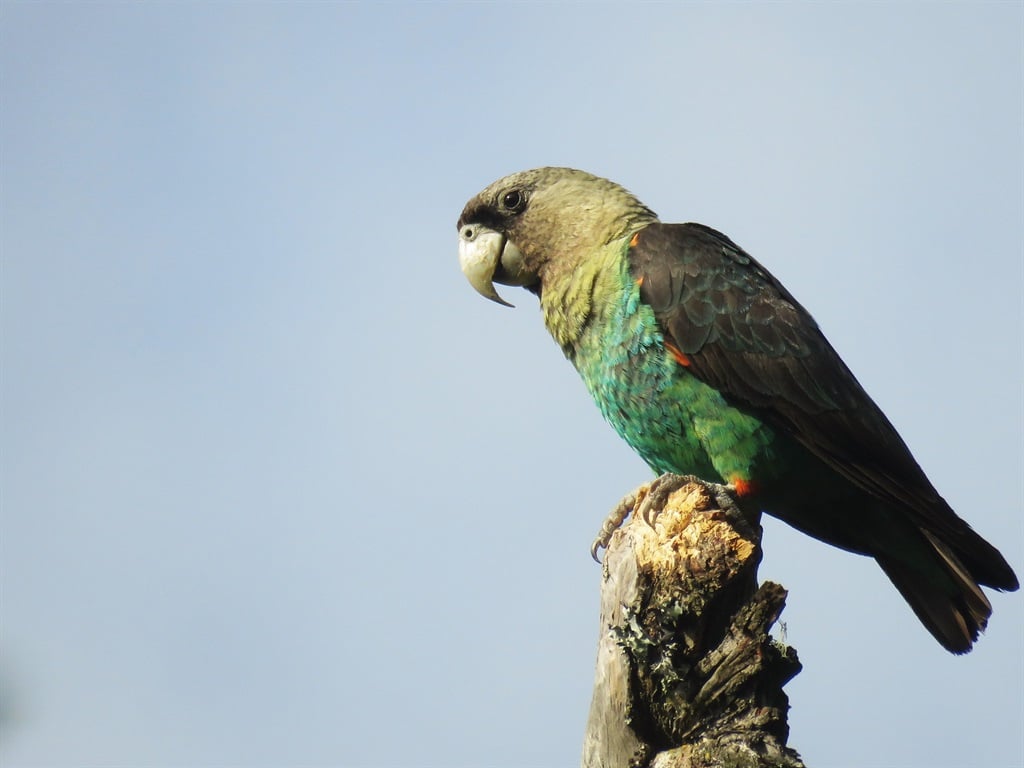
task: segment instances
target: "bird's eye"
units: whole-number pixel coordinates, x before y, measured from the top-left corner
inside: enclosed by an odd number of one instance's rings
[[[525,206],[526,200],[522,192],[518,190],[512,190],[505,193],[502,197],[501,201],[504,208],[509,211],[515,213],[522,211]]]

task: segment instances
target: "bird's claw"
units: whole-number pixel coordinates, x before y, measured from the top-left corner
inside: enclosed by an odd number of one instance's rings
[[[631,513],[653,528],[659,513],[663,508],[669,496],[680,488],[692,482],[700,482],[699,478],[692,475],[663,474],[651,482],[640,486],[621,500],[606,518],[599,533],[591,545],[591,555],[595,561],[600,562],[599,551],[607,547],[614,533]]]
[[[693,475],[680,475],[667,473],[660,476],[650,483],[647,494],[643,501],[641,512],[641,517],[653,528],[658,516],[664,508],[669,496],[681,488],[692,483],[704,483],[701,479]]]
[[[636,505],[638,494],[645,488],[642,486],[621,499],[613,510],[608,515],[602,525],[601,529],[591,545],[590,552],[592,557],[596,562],[600,563],[599,551],[607,547],[614,532],[621,526],[623,522],[634,509]]]

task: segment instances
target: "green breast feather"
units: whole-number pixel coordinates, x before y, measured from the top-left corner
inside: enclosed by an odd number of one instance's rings
[[[618,258],[591,261],[603,274],[595,274],[589,298],[589,316],[573,344],[563,346],[607,421],[656,473],[674,472],[730,482],[749,479],[754,465],[762,465],[773,439],[773,432],[759,420],[728,405],[720,393],[697,380],[668,352],[652,309],[640,300],[639,286],[629,274],[625,242],[610,244],[618,253]],[[568,315],[580,315],[569,308]]]

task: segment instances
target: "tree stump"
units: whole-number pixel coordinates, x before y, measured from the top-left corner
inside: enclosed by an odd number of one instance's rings
[[[647,501],[656,516],[653,526],[636,514],[612,536],[603,563],[601,628],[594,688],[582,759],[583,768],[656,768],[767,767],[804,768],[798,754],[786,746],[788,700],[781,687],[801,669],[796,652],[767,635],[785,605],[786,590],[770,582],[758,587],[756,570],[761,558],[759,521],[747,518],[724,487],[668,475],[656,482],[670,494],[654,493]],[[639,509],[650,486],[639,491],[635,507]]]

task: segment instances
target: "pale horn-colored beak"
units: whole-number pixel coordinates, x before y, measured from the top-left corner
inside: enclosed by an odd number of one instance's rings
[[[523,272],[523,257],[518,248],[503,234],[478,224],[466,224],[459,231],[459,260],[462,271],[474,289],[483,296],[502,305],[514,306],[501,298],[494,286],[496,272],[501,269],[500,283],[511,285],[525,285],[528,281]]]

